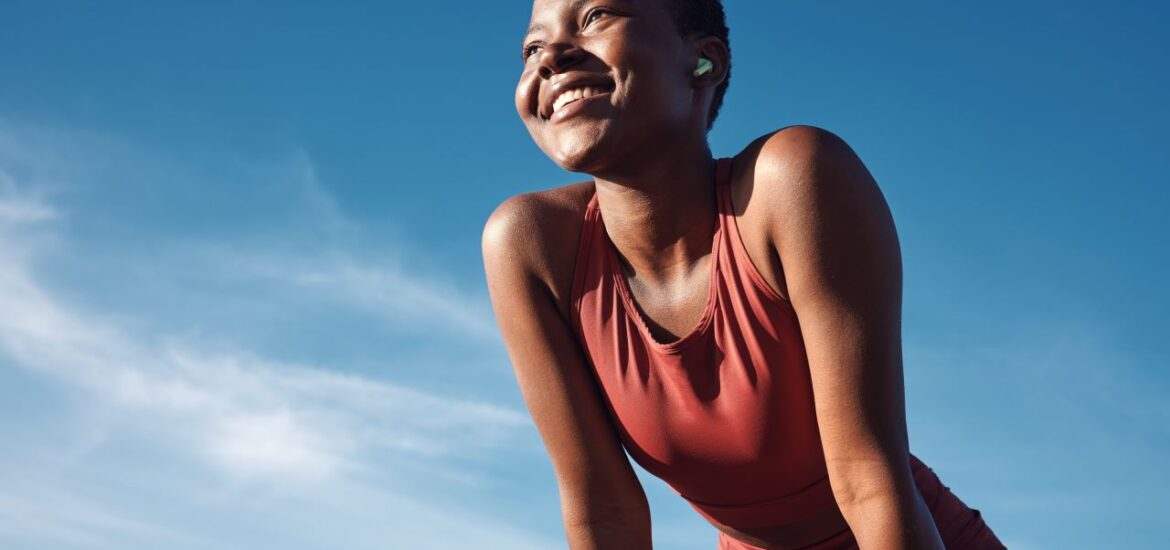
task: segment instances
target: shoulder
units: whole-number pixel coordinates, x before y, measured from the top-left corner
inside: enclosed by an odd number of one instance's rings
[[[800,229],[810,230],[812,225],[823,226],[835,220],[847,220],[860,215],[888,213],[886,204],[876,182],[854,150],[839,136],[825,129],[808,125],[793,125],[764,135],[754,141],[735,157],[734,168],[736,180],[749,180],[752,199],[762,203],[760,210],[767,219],[761,223],[777,241],[801,237]]]
[[[510,197],[497,206],[486,220],[483,232],[483,244],[485,253],[502,253],[518,259],[534,260],[539,265],[542,257],[550,248],[562,246],[579,235],[581,223],[588,203],[593,193],[593,182],[581,182],[539,191],[523,193]]]
[[[826,129],[812,125],[798,124],[784,127],[761,136],[749,144],[738,156],[753,156],[765,161],[783,161],[808,160],[825,155],[845,155],[853,153],[848,145],[841,137]]]
[[[850,146],[833,132],[813,126],[795,125],[766,134],[751,143],[733,158],[731,194],[742,242],[763,277],[794,305],[818,284],[844,280],[838,270],[858,270],[863,265],[889,272],[892,279],[900,261],[896,234],[888,206],[874,179]]]
[[[500,269],[521,270],[547,287],[561,307],[562,313],[566,315],[578,243],[585,211],[593,192],[593,181],[564,185],[544,190],[519,194],[508,198],[496,207],[485,222],[482,238],[482,247],[486,269]]]
[[[779,194],[794,195],[823,193],[834,189],[869,185],[873,184],[872,178],[859,157],[843,139],[829,130],[809,125],[795,125],[782,128],[756,139],[735,157],[735,163],[740,170],[746,170],[769,198]]]

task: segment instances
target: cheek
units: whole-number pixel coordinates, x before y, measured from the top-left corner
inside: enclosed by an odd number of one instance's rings
[[[675,119],[689,116],[693,93],[688,81],[671,61],[660,58],[647,58],[639,60],[642,70],[638,73],[635,84],[636,90],[635,95],[640,108],[651,110],[666,118]]]
[[[515,91],[515,102],[517,110],[522,118],[527,118],[535,115],[539,96],[540,84],[540,78],[538,72],[538,67],[534,64],[526,64],[522,70],[518,78]]]
[[[519,116],[525,120],[529,115],[529,107],[531,99],[530,85],[527,79],[522,75],[516,87],[514,97],[515,107]]]
[[[537,127],[540,123],[535,117],[533,113],[534,105],[538,96],[538,89],[534,87],[530,81],[526,76],[522,76],[516,87],[514,97],[514,102],[517,114],[529,132],[531,137],[538,146],[543,149],[540,137],[537,131]]]
[[[673,72],[668,60],[661,53],[662,45],[635,39],[627,43],[619,50],[612,51],[612,57],[608,58],[611,65],[617,68],[625,88],[625,92],[631,95],[627,100],[656,105],[668,99],[668,95],[678,86],[684,84]]]

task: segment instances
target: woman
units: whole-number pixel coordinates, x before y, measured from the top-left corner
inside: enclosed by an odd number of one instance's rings
[[[916,548],[1003,548],[977,511],[964,506],[908,448],[905,422],[900,336],[901,274],[899,245],[888,207],[868,171],[847,145],[828,131],[806,126],[789,127],[759,138],[732,158],[714,159],[706,139],[727,87],[731,61],[722,7],[717,0],[536,0],[522,50],[523,68],[516,91],[516,107],[536,143],[558,166],[593,176],[590,181],[512,197],[497,208],[486,224],[482,246],[493,307],[524,398],[550,455],[557,478],[566,533],[571,548],[650,549],[650,514],[645,494],[623,451],[666,482],[718,530],[718,548]]]

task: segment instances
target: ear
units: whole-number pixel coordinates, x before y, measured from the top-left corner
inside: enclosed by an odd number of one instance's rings
[[[730,58],[730,53],[726,45],[716,37],[709,36],[695,41],[695,63],[701,58],[707,58],[712,64],[711,70],[699,76],[692,76],[694,84],[698,88],[708,87],[715,88],[727,78]],[[691,64],[692,71],[697,65]]]

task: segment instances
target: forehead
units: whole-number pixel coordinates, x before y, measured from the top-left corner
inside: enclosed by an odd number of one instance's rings
[[[528,34],[543,30],[545,26],[566,16],[577,13],[594,5],[611,6],[618,8],[636,9],[640,13],[654,11],[658,8],[665,5],[670,0],[534,0],[531,13]]]

